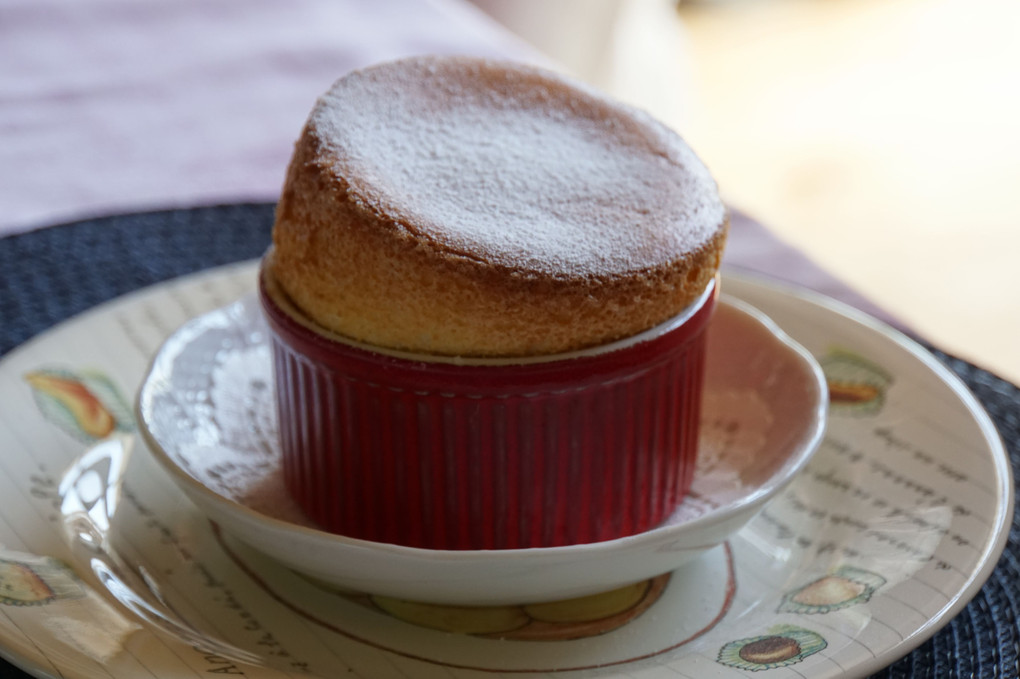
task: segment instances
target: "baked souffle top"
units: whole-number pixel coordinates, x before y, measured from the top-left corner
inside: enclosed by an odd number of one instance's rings
[[[469,58],[423,57],[379,65],[345,75],[317,102],[297,144],[277,212],[271,274],[301,312],[326,329],[372,345],[427,354],[508,357],[552,354],[605,343],[641,332],[677,314],[700,295],[717,270],[726,235],[727,214],[707,169],[678,135],[645,114],[560,75],[524,65]]]

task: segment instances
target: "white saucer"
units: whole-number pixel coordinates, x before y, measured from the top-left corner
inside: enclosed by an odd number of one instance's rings
[[[267,331],[256,299],[250,297],[192,320],[166,340],[138,394],[139,428],[158,462],[209,517],[248,544],[311,577],[346,589],[418,601],[468,605],[520,604],[576,597],[601,592],[668,572],[716,546],[742,527],[803,468],[822,440],[827,402],[825,379],[815,360],[761,313],[736,300],[722,299],[709,329],[703,421],[705,430],[699,446],[699,465],[691,495],[663,525],[641,534],[609,541],[552,548],[505,550],[441,551],[370,542],[318,531],[289,498],[282,481]]]
[[[0,605],[0,655],[37,676],[73,679],[161,679],[241,673],[250,677],[386,677],[466,679],[524,673],[531,677],[572,677],[626,679],[634,677],[864,677],[887,666],[932,636],[971,600],[992,571],[1008,538],[1014,489],[1008,457],[987,414],[960,381],[915,343],[884,325],[819,295],[725,274],[722,289],[764,311],[819,360],[835,388],[824,443],[801,474],[729,541],[683,566],[666,584],[620,615],[613,628],[587,626],[587,632],[538,641],[453,633],[409,623],[406,618],[315,585],[223,531],[218,531],[142,448],[129,458],[119,495],[99,481],[116,470],[102,459],[67,473],[81,482],[76,490],[116,512],[91,551],[81,552],[67,541],[58,485],[91,439],[74,414],[31,386],[30,375],[60,376],[90,394],[110,417],[102,431],[135,429],[125,396],[136,392],[152,357],[176,327],[252,291],[256,263],[246,263],[154,286],[71,319],[0,360],[0,566],[9,586]]]

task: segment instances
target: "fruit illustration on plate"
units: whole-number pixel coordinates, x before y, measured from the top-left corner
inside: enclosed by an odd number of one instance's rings
[[[482,635],[508,632],[524,626],[529,622],[529,618],[519,606],[492,606],[488,607],[448,606],[414,602],[380,596],[373,596],[372,601],[378,608],[395,618],[423,627],[457,633]]]
[[[826,613],[869,601],[877,589],[886,583],[885,578],[872,572],[848,566],[842,566],[831,574],[815,580],[785,595],[779,607],[778,612],[803,613],[807,614]]]
[[[86,371],[73,371],[61,368],[43,368],[28,373],[23,377],[32,390],[37,406],[45,418],[79,440],[92,441],[106,437],[116,431],[131,431],[134,427],[134,420],[129,407],[112,381],[101,373]]]
[[[883,407],[887,391],[894,379],[887,371],[857,354],[840,349],[836,349],[818,360],[828,383],[830,407],[834,412],[858,415],[872,415],[878,413]]]
[[[798,627],[787,625],[782,625],[770,629],[768,634],[733,641],[725,645],[720,650],[716,661],[721,664],[744,670],[758,671],[793,665],[826,648],[827,642],[817,633]]]
[[[559,641],[596,636],[617,629],[639,616],[658,600],[670,580],[668,574],[602,593],[565,600],[537,604],[475,607],[469,606],[455,606],[412,602],[381,596],[349,597],[405,622],[436,630],[507,640],[530,641]]]
[[[74,574],[60,562],[52,559],[41,559],[33,558],[31,562],[18,560],[0,559],[0,604],[14,606],[30,606],[43,605],[59,599],[78,598],[84,596],[84,590]]]

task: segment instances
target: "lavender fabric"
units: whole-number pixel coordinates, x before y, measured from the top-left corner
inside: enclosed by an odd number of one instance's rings
[[[344,72],[378,61],[421,53],[462,53],[536,61],[537,55],[473,6],[454,0],[83,0],[5,0],[0,5],[0,221],[0,235],[76,218],[144,209],[276,198],[294,141],[317,96]]]
[[[464,0],[77,0],[5,0],[0,6],[0,222],[0,237],[64,221],[147,210],[277,199],[293,143],[316,97],[344,72],[378,61],[421,53],[461,53],[542,63],[544,58]],[[726,264],[771,274],[828,293],[886,318],[875,306],[862,299],[746,216],[736,214]]]

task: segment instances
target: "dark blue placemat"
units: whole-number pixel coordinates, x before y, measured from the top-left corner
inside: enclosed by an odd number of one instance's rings
[[[91,307],[141,287],[203,269],[260,256],[269,245],[274,206],[267,204],[239,204],[123,215],[91,219],[0,239],[0,355],[53,325]],[[1020,604],[1020,522],[1014,517],[1007,548],[991,578],[965,610],[919,649],[874,676],[882,679],[919,678],[982,679],[1020,677],[1020,632],[1016,626]],[[933,349],[933,353],[968,384],[989,412],[1005,442],[1015,470],[1020,462],[1020,389],[986,371]],[[0,660],[0,677],[28,676]]]
[[[0,239],[0,355],[54,324],[105,301],[155,283],[214,266],[259,257],[269,246],[274,207],[270,204],[241,204],[103,217],[48,228]]]

